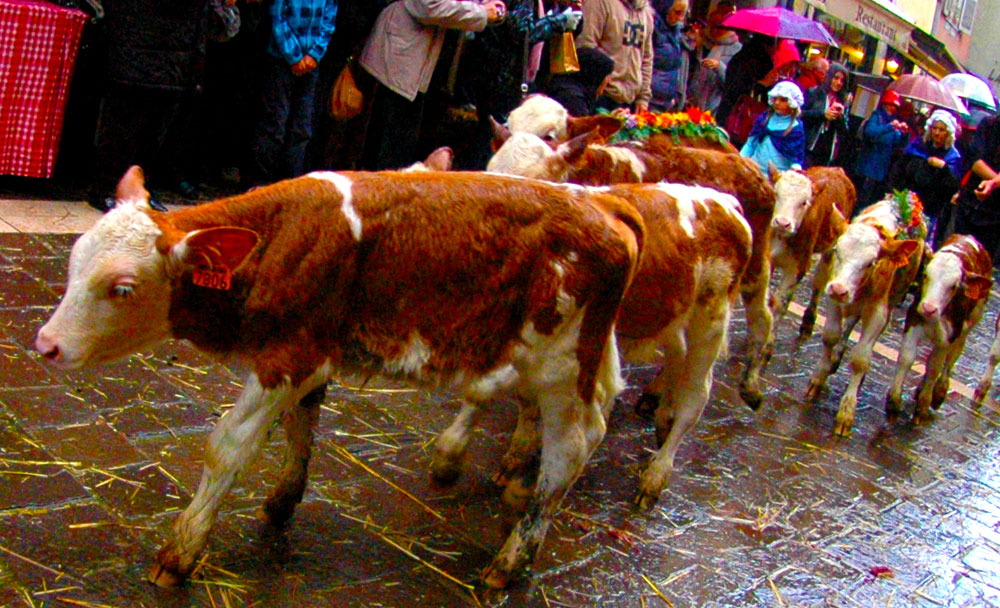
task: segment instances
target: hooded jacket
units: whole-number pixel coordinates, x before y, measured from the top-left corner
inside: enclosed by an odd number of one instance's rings
[[[707,47],[703,47],[702,51],[706,48],[710,48],[707,53],[697,58],[698,64],[688,88],[688,100],[703,110],[715,112],[721,102],[723,87],[729,62],[742,47],[737,34],[733,31],[727,30],[721,37],[709,43]],[[701,65],[702,59],[714,59],[720,62],[714,70]]]
[[[583,4],[583,24],[581,33],[576,42],[578,48],[598,48],[615,60],[615,67],[605,91],[606,95],[619,103],[628,104],[640,101],[647,103],[651,100],[651,84],[653,60],[652,36],[654,24],[653,11],[646,0],[586,0]]]

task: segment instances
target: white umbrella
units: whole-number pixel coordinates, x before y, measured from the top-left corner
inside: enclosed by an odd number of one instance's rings
[[[979,103],[995,110],[997,106],[990,88],[986,82],[979,78],[970,74],[960,73],[954,73],[947,75],[941,79],[941,83],[948,87],[960,97]]]

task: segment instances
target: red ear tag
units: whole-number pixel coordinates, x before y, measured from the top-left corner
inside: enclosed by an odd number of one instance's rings
[[[232,273],[228,267],[222,266],[218,266],[213,268],[199,265],[194,268],[193,275],[193,281],[194,285],[211,289],[227,291],[231,288]]]

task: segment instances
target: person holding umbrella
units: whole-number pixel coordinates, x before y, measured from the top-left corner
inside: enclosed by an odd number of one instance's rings
[[[886,181],[893,149],[904,141],[909,129],[905,122],[894,119],[901,102],[899,94],[892,90],[886,90],[881,97],[880,104],[859,128],[862,142],[855,167],[855,173],[861,180],[857,210],[878,201],[886,191]]]

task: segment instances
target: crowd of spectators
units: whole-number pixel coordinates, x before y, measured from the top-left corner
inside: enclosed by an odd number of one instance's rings
[[[90,204],[105,211],[112,203],[114,183],[130,163],[144,164],[153,186],[197,200],[199,183],[223,182],[240,190],[320,168],[375,170],[408,166],[441,142],[463,147],[455,166],[481,170],[491,155],[492,118],[502,122],[527,93],[545,92],[578,117],[625,107],[632,111],[680,111],[691,105],[709,111],[762,170],[841,165],[856,183],[860,208],[894,189],[911,189],[921,196],[939,239],[957,229],[973,233],[991,247],[1000,246],[996,166],[1000,169],[1000,123],[986,118],[976,133],[962,135],[958,119],[946,111],[917,114],[893,91],[887,90],[870,116],[852,121],[853,86],[850,70],[815,53],[802,57],[803,46],[794,41],[727,29],[722,24],[737,8],[732,0],[719,0],[703,21],[689,19],[689,0],[180,0],[168,4],[145,0],[105,0],[101,101],[95,131]],[[337,123],[326,112],[333,79],[348,64],[366,101],[360,116]],[[453,142],[432,141],[441,131],[442,106],[463,109],[472,128]],[[240,20],[213,34],[212,17],[222,7],[239,10]],[[567,35],[575,52],[565,57]]]

